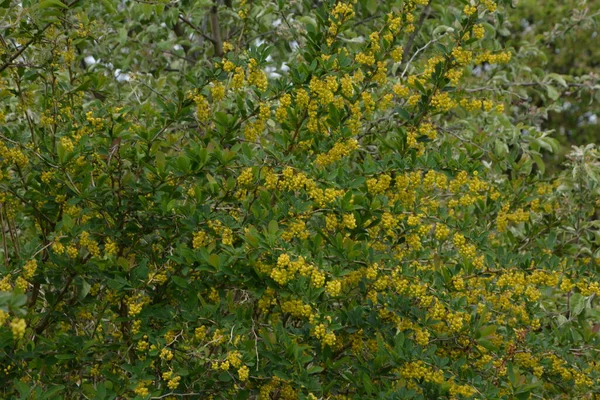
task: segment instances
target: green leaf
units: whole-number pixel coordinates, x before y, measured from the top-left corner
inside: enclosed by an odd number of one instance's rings
[[[189,284],[186,280],[180,277],[173,275],[172,277],[171,275],[171,280],[178,286],[185,289],[185,288],[189,288],[190,285]]]
[[[571,296],[569,303],[571,316],[578,316],[584,310],[585,306],[585,297],[579,293],[576,293]]]
[[[85,298],[89,293],[91,288],[91,286],[86,280],[82,278],[81,281],[80,289],[79,294],[79,299],[81,300]]]
[[[110,0],[100,0],[106,10],[109,14],[115,14],[117,13],[117,9],[114,6]]]
[[[550,85],[547,85],[546,87],[547,93],[549,98],[553,100],[557,100],[558,99],[560,95],[557,89]]]
[[[221,261],[220,257],[216,254],[211,254],[209,257],[209,262],[213,267],[217,268],[221,265]]]
[[[50,399],[57,394],[63,390],[64,390],[65,386],[63,385],[58,385],[51,388],[44,392],[42,399]]]
[[[565,88],[569,87],[568,86],[563,76],[556,73],[550,73],[546,75],[546,77],[547,79],[552,80],[558,83]]]
[[[559,327],[563,325],[568,322],[567,318],[564,315],[560,314],[557,316],[558,326]]]
[[[312,366],[308,368],[307,371],[308,374],[314,374],[322,372],[324,369],[323,367],[317,366]]]
[[[370,14],[374,14],[377,12],[378,4],[378,0],[367,0],[366,3],[366,7]]]
[[[495,333],[497,328],[497,326],[493,325],[489,325],[484,327],[483,327],[479,330],[478,334],[479,332],[480,337],[487,337]]]
[[[275,220],[271,220],[268,225],[268,233],[272,235],[276,235],[279,230],[279,227],[277,221]]]
[[[531,155],[534,161],[538,167],[541,173],[544,174],[545,172],[545,164],[542,158],[539,154],[533,153]]]
[[[68,8],[68,6],[63,3],[59,0],[44,0],[40,2],[39,7],[41,9],[43,9],[53,7]]]

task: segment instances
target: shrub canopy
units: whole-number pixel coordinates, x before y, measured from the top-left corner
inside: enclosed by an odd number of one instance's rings
[[[511,1],[271,1],[117,1],[0,0],[2,34],[0,66],[0,228],[0,383],[2,397],[29,399],[79,398],[336,399],[460,399],[596,398],[600,388],[598,363],[600,234],[597,218],[600,155],[593,145],[572,148],[565,163],[546,175],[544,156],[559,150],[559,142],[540,126],[548,110],[530,107],[517,86],[526,86],[547,106],[568,86],[594,90],[593,77],[536,72],[533,86],[527,48],[502,47]]]

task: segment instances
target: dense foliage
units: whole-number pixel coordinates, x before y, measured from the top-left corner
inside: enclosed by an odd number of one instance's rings
[[[562,150],[559,141],[543,128],[562,93],[577,87],[592,101],[598,88],[597,75],[583,71],[555,72],[528,63],[543,51],[510,35],[512,2],[487,0],[305,1],[232,0],[126,1],[0,0],[0,119],[0,361],[0,390],[3,398],[34,399],[74,398],[329,399],[459,399],[598,398],[600,387],[600,307],[600,225],[595,214],[600,205],[600,151],[592,144],[569,149],[565,162],[546,172],[547,155]]]
[[[598,41],[598,21],[600,21],[600,4],[598,0],[584,1],[578,0],[537,2],[532,0],[520,0],[517,7],[509,13],[505,27],[501,32],[504,37],[503,41],[514,47],[524,60],[524,71],[529,71],[519,80],[510,82],[510,89],[518,93],[521,101],[529,105],[529,114],[541,117],[540,126],[546,130],[553,130],[553,136],[564,144],[558,152],[551,156],[545,156],[551,169],[562,161],[572,145],[584,145],[591,142],[598,142],[598,128],[600,112],[600,93],[598,83],[600,71],[600,50],[593,44]],[[562,81],[565,76],[574,78]]]

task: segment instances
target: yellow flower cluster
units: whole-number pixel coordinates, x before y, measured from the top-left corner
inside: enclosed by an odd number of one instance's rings
[[[455,47],[452,52],[452,56],[453,56],[456,63],[461,66],[464,66],[468,64],[472,61],[472,56],[473,56],[471,51],[463,49],[462,47]]]
[[[450,83],[454,86],[458,85],[459,81],[463,74],[463,71],[460,69],[451,69],[446,72],[445,77],[449,79]]]
[[[24,279],[29,280],[34,276],[38,266],[36,260],[32,259],[27,261],[23,267],[23,273],[22,275]]]
[[[224,85],[220,82],[214,82],[211,88],[211,93],[213,102],[218,102],[225,98],[226,94],[226,89]]]
[[[146,387],[148,383],[144,381],[140,381],[134,390],[134,393],[139,396],[144,397],[148,396],[149,395],[149,391],[147,387]]]
[[[324,189],[319,188],[314,180],[309,178],[303,173],[295,173],[293,169],[287,166],[283,171],[283,180],[280,182],[282,189],[292,191],[298,191],[305,188],[307,194],[317,207],[323,207],[333,202],[338,198],[344,195],[345,191],[341,189],[328,188]]]
[[[209,228],[213,230],[215,234],[221,236],[221,243],[224,245],[233,245],[233,232],[231,228],[223,226],[222,222],[218,220],[212,220],[208,222]]]
[[[104,248],[105,254],[108,256],[116,255],[118,251],[118,247],[117,243],[112,240],[113,239],[108,238],[105,243]]]
[[[27,325],[24,319],[16,317],[15,317],[11,323],[10,324],[11,331],[13,336],[16,340],[23,338],[26,330]]]
[[[281,312],[289,314],[297,318],[312,318],[314,315],[311,306],[307,304],[303,304],[301,300],[288,300],[281,303]]]
[[[392,50],[390,54],[392,59],[395,63],[398,63],[402,61],[403,57],[403,47],[399,46],[397,46]]]
[[[495,109],[497,112],[502,113],[504,110],[504,105],[501,103],[495,103],[488,99],[461,99],[460,105],[468,111],[483,110],[486,112],[489,112]]]
[[[88,111],[86,114],[86,120],[92,125],[94,129],[98,130],[102,129],[104,125],[104,121],[102,118],[98,117],[94,117],[92,111]]]
[[[196,116],[200,122],[207,122],[210,118],[211,111],[210,106],[207,100],[203,95],[197,92],[191,96],[196,105]]]
[[[426,365],[423,361],[420,360],[407,363],[397,370],[398,374],[405,379],[409,379],[418,380],[422,379],[426,382],[431,383],[435,383],[439,385],[444,382],[444,375],[442,370],[435,370],[431,367]]]
[[[87,248],[91,255],[95,257],[99,257],[100,255],[100,249],[97,242],[95,240],[91,239],[89,234],[87,231],[83,231],[80,235],[79,244],[83,247],[87,247]]]
[[[335,334],[331,331],[327,331],[326,325],[322,323],[314,327],[314,335],[317,339],[321,340],[323,347],[327,345],[331,347],[335,345],[337,339]]]
[[[327,166],[349,155],[354,151],[358,149],[359,145],[357,140],[353,138],[343,141],[338,141],[334,146],[334,147],[324,154],[320,154],[317,156],[315,161],[316,165],[322,167]]]
[[[285,284],[294,278],[296,271],[301,268],[304,272],[305,264],[303,258],[299,258],[300,265],[298,269],[294,263],[293,267],[291,260],[288,254],[281,254],[277,261],[276,267],[270,271],[270,277],[276,282],[281,285]],[[291,266],[292,268],[287,268]]]
[[[65,136],[64,136],[60,138],[60,144],[63,149],[67,152],[72,152],[74,149],[74,145],[71,139]]]
[[[268,83],[266,74],[263,70],[258,67],[258,63],[255,58],[251,58],[248,63],[249,72],[248,75],[248,84],[256,86],[259,91],[264,92],[267,90]]]
[[[242,187],[246,186],[251,186],[252,183],[254,179],[252,168],[249,167],[242,170],[241,174],[238,176],[237,181],[238,185],[242,186]]]
[[[342,288],[342,281],[338,280],[331,280],[326,284],[325,289],[326,293],[330,296],[332,297],[336,297],[340,295]]]
[[[169,389],[173,390],[177,388],[182,377],[178,376],[173,376],[173,371],[167,371],[162,374],[162,376],[163,380],[167,381],[167,385]]]
[[[169,349],[167,347],[163,347],[159,355],[160,358],[167,361],[171,361],[173,358],[173,352]]]
[[[463,10],[463,12],[466,16],[470,16],[476,13],[477,11],[477,7],[472,5],[466,5]]]
[[[482,3],[487,9],[490,13],[492,13],[496,11],[497,7],[497,5],[495,1],[493,0],[483,0]]]
[[[264,131],[266,122],[270,117],[271,113],[270,107],[268,103],[264,102],[259,105],[258,110],[258,114],[257,118],[253,121],[247,124],[244,131],[245,138],[250,141],[256,141],[263,131]]]
[[[245,364],[238,369],[238,377],[240,381],[247,381],[249,376],[249,369]]]
[[[235,67],[233,63],[227,61],[224,65],[224,70],[226,71],[230,68],[235,68],[234,74],[231,81],[231,88],[234,90],[239,90],[244,87],[245,81],[245,72],[243,68],[239,66]]]
[[[331,12],[331,16],[334,17],[339,25],[344,22],[353,17],[355,14],[353,7],[349,2],[338,1],[334,7]]]
[[[472,27],[473,36],[478,39],[483,39],[485,35],[485,29],[482,24],[477,24]]]
[[[361,53],[357,53],[355,57],[355,61],[360,64],[363,64],[368,66],[372,66],[374,65],[376,61],[375,56],[373,53],[369,52],[368,53],[360,52]]]
[[[150,298],[143,294],[139,293],[134,295],[126,297],[126,303],[128,307],[128,315],[132,317],[140,314],[144,306],[150,302]]]
[[[327,42],[328,46],[332,44],[336,35],[338,34],[339,28],[341,25],[351,19],[355,14],[353,7],[349,4],[345,2],[339,1],[332,10],[329,19],[329,24]]]
[[[477,55],[475,59],[475,64],[480,64],[486,62],[492,64],[506,64],[511,61],[512,56],[510,52],[506,51],[501,52],[497,54],[494,54],[490,51],[486,51]]]
[[[445,61],[444,57],[440,56],[434,56],[427,60],[426,66],[423,71],[422,75],[426,77],[430,77],[435,71],[437,66]],[[418,79],[414,76],[410,76],[408,80],[409,84],[414,85]],[[419,80],[419,82],[422,86],[424,84],[424,80]]]
[[[232,43],[225,41],[224,41],[222,46],[224,54],[234,50],[234,46]]]
[[[292,99],[290,94],[286,93],[281,96],[281,97],[279,101],[280,102],[279,106],[276,110],[276,117],[277,121],[282,122],[283,122],[287,119],[288,113],[288,109],[291,105]]]
[[[446,112],[456,107],[456,102],[451,98],[447,92],[438,92],[433,95],[431,101],[431,105],[438,111]]]
[[[194,249],[197,249],[204,246],[208,243],[208,237],[205,231],[199,231],[194,233],[193,238],[193,242],[192,244]]]
[[[295,237],[300,238],[298,239],[304,240],[308,238],[310,234],[306,227],[306,222],[300,219],[294,221],[289,224],[288,228],[282,235],[282,240],[289,241]]]
[[[391,183],[392,179],[389,175],[383,174],[378,178],[371,178],[367,180],[367,188],[369,193],[376,194],[381,194],[385,192],[389,187]]]
[[[410,90],[409,88],[399,83],[398,83],[394,85],[392,89],[394,93],[397,96],[401,98],[405,98],[409,96]]]
[[[529,212],[525,212],[523,209],[519,208],[513,213],[509,213],[510,205],[508,204],[504,204],[498,215],[496,219],[497,228],[499,232],[504,232],[507,230],[509,222],[520,223],[529,221],[530,216]]]

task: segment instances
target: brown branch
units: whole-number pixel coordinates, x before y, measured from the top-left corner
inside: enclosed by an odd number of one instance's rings
[[[218,18],[218,7],[216,3],[213,3],[213,8],[212,6],[210,16],[211,32],[214,39],[213,43],[216,56],[221,57],[223,56],[223,45],[219,23]]]
[[[42,333],[50,323],[52,314],[58,305],[62,300],[65,294],[71,285],[76,274],[71,274],[62,290],[59,293],[53,306],[44,317],[42,321],[34,328],[36,335],[38,335]]]
[[[196,26],[182,15],[179,15],[179,19],[187,25],[191,27],[194,31],[200,35],[205,39],[209,41],[215,45],[216,40],[209,36],[204,33]]]
[[[15,223],[13,222],[11,225],[11,219],[9,215],[7,213],[6,218],[6,222],[8,226],[11,239],[17,255],[17,258],[20,258],[21,251],[20,248],[18,241],[17,234],[17,228]]]
[[[426,5],[421,13],[419,20],[415,29],[411,35],[403,50],[403,53],[405,56],[408,55],[411,50],[415,39],[423,25],[425,20],[429,15],[431,8],[431,4],[434,0],[429,0],[428,4]]]
[[[5,266],[8,270],[9,267],[9,263],[8,258],[9,257],[8,252],[7,242],[3,215],[3,205],[4,204],[0,203],[0,228],[2,231],[2,239],[4,253],[3,257],[5,265]]]
[[[173,29],[176,36],[180,38],[185,36],[185,33],[182,25],[180,21],[178,20],[175,25]],[[189,51],[191,47],[189,44],[182,44],[182,47],[186,55],[187,56],[183,58],[192,63],[196,61],[191,59],[187,57]]]
[[[0,68],[0,74],[7,68],[12,65],[12,62],[17,58],[30,46],[53,24],[51,23],[47,23],[38,34],[38,36],[30,40],[21,47],[21,48],[8,58],[8,59]],[[66,6],[70,8],[80,0],[75,0]]]
[[[32,39],[25,44],[16,52],[8,58],[7,62],[6,62],[1,66],[0,67],[0,73],[1,73],[12,64],[12,62],[22,54],[35,40],[36,39]],[[43,33],[50,25],[50,23],[43,28],[41,33]]]

